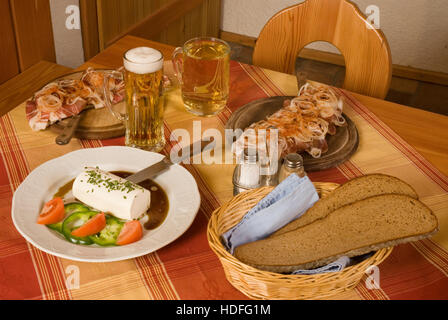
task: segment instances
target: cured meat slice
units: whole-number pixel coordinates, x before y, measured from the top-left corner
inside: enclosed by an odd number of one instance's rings
[[[328,151],[328,145],[326,141],[327,134],[334,135],[338,127],[346,125],[345,119],[342,115],[343,107],[343,100],[328,86],[309,82],[300,89],[298,96],[290,100],[285,100],[282,108],[262,121],[254,123],[247,129],[243,133],[241,137],[236,141],[236,146],[233,150],[237,153],[246,146],[252,145],[257,148],[263,147],[269,142],[265,141],[260,141],[259,134],[263,131],[263,137],[268,140],[270,136],[269,129],[276,129],[278,132],[278,157],[283,157],[290,153],[296,153],[306,152],[315,158],[319,158],[323,154]],[[257,146],[253,145],[256,140]]]
[[[56,122],[80,113],[87,105],[92,105],[97,109],[105,107],[103,92],[103,84],[105,73],[100,71],[90,68],[83,72],[80,80],[72,79],[64,79],[50,83],[34,94],[31,100],[26,103],[26,116],[30,126],[35,131],[44,130],[50,125]],[[110,98],[113,103],[118,103],[124,100],[125,92],[124,81],[111,77],[109,81]]]

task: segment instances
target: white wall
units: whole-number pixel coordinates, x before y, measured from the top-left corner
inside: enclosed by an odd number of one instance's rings
[[[368,5],[377,5],[380,10],[380,25],[390,44],[394,64],[441,72],[448,73],[448,0],[353,0],[364,13]],[[223,0],[222,30],[257,38],[262,28],[269,18],[282,9],[303,1],[293,0]],[[320,44],[309,47],[327,51],[334,51],[331,47]]]
[[[54,37],[56,56],[57,63],[65,66],[74,68],[79,66],[84,63],[84,58],[82,38],[81,29],[68,29],[66,26],[66,20],[71,15],[66,13],[66,8],[71,5],[76,5],[79,9],[79,0],[50,0],[51,13]]]

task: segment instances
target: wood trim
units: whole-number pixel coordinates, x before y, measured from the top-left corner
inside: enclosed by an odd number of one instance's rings
[[[405,66],[394,64],[392,67],[392,72],[393,76],[409,79],[444,85],[448,85],[448,73],[437,72],[433,71],[420,69],[409,66]],[[342,55],[309,48],[305,48],[300,52],[299,57],[312,60],[343,66],[345,65],[344,57]],[[220,38],[226,41],[232,42],[251,47],[254,47],[257,40],[256,38],[248,36],[225,31],[220,30]]]
[[[340,54],[337,54],[309,48],[305,48],[299,53],[299,57],[304,59],[308,59],[316,61],[334,64],[340,66],[345,66],[345,61],[344,57]]]
[[[202,4],[204,0],[174,0],[151,14],[140,22],[132,26],[116,36],[105,44],[105,48],[127,35],[141,36],[146,38],[158,35],[172,23],[184,16],[189,12]]]
[[[433,71],[414,68],[409,66],[393,65],[393,75],[399,77],[411,79],[426,82],[448,86],[448,73],[437,72]]]
[[[100,50],[99,41],[98,25],[97,6],[97,0],[79,0],[81,20],[82,34],[84,53],[84,57],[86,61],[98,54]]]
[[[220,31],[220,38],[223,40],[236,43],[247,46],[251,47],[255,47],[256,42],[257,38],[249,36],[234,33],[221,30]]]
[[[51,81],[65,74],[69,73],[73,69],[53,63],[45,61],[40,61],[23,72],[1,85],[0,86],[0,117],[16,107],[34,94],[38,90]]]

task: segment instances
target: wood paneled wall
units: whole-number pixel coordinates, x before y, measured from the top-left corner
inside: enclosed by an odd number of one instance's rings
[[[165,6],[173,3],[177,0],[97,0],[98,23],[100,50],[104,49],[114,39],[133,25],[141,21],[146,17],[156,12]],[[221,14],[221,0],[205,0],[201,1],[195,1],[200,4],[175,21],[171,23],[162,31],[154,36],[149,28],[146,37],[144,33],[138,35],[149,39],[176,46],[183,44],[188,39],[199,36],[213,36],[217,37],[219,33]],[[186,6],[185,3],[179,5],[179,10]],[[173,14],[177,13],[173,9]]]
[[[0,41],[0,84],[8,80],[13,77],[19,73],[19,66],[13,26],[10,8],[9,0],[0,0],[0,28],[1,32]]]
[[[137,25],[143,21],[147,22],[138,30],[137,35],[149,39],[176,46],[180,46],[188,39],[199,36],[219,36],[221,13],[221,0],[80,0],[82,31],[85,56],[87,61],[110,44],[133,26]],[[0,0],[0,49],[0,84],[42,60],[56,62],[55,47],[54,43],[49,0]]]
[[[52,62],[56,61],[50,10],[49,0],[0,0],[0,28],[1,32],[0,41],[0,59],[1,63],[0,76],[0,84],[6,81],[42,60],[46,60]]]
[[[46,60],[52,62],[56,62],[55,50],[52,27],[49,0],[10,0],[10,4],[15,32],[16,45],[17,45],[20,70],[23,71],[41,60]]]

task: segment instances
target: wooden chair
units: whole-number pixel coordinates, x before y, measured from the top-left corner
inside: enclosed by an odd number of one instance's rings
[[[331,43],[337,47],[345,58],[346,72],[344,88],[354,92],[383,99],[387,94],[390,84],[392,72],[391,55],[388,43],[382,32],[373,28],[354,4],[345,0],[307,0],[302,3],[285,9],[273,16],[264,27],[256,43],[253,58],[253,64],[266,68],[288,73],[295,73],[295,63],[299,53],[306,45],[316,41],[325,41]]]

